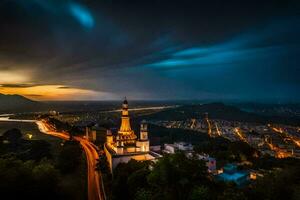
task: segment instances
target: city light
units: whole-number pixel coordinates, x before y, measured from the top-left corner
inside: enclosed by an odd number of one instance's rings
[[[270,126],[272,130],[276,133],[277,133],[282,137],[285,139],[292,141],[297,147],[300,147],[300,139],[296,137],[291,135],[287,132],[284,132],[282,128],[278,128]]]
[[[27,134],[28,138],[28,139],[32,139],[33,135],[29,133]]]
[[[240,140],[245,142],[248,143],[248,142],[243,134],[240,129],[241,128],[236,127],[238,128],[234,128],[234,132],[235,132],[237,136]]]

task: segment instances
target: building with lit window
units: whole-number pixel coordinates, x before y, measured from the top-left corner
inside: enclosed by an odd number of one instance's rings
[[[177,151],[183,151],[187,153],[189,152],[193,152],[193,145],[189,143],[183,142],[176,142],[172,144],[164,144],[164,148],[163,152],[166,153],[170,153],[174,154]]]
[[[141,122],[140,129],[139,137],[138,138],[132,129],[131,129],[129,112],[128,109],[128,103],[126,99],[125,99],[122,106],[122,112],[120,128],[115,136],[110,130],[107,131],[106,142],[104,146],[104,150],[110,167],[111,171],[120,163],[127,163],[129,160],[134,159],[140,161],[150,160],[154,160],[160,156],[160,155],[149,150],[150,143],[148,137],[148,131],[146,122],[144,121]]]
[[[186,156],[190,158],[191,157],[196,156],[199,160],[203,160],[205,162],[209,173],[215,173],[216,171],[216,159],[212,157],[211,157],[207,154],[198,154],[194,152],[194,149],[192,144],[191,143],[181,142],[176,142],[172,144],[164,144],[164,148],[162,152],[168,154],[173,154],[177,152],[177,151],[181,151],[185,153]]]

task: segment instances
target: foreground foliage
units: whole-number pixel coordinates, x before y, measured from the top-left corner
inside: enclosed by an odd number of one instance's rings
[[[194,158],[187,158],[183,153],[179,152],[173,155],[166,155],[153,165],[147,162],[140,162],[132,160],[126,164],[122,163],[118,165],[114,172],[112,188],[112,199],[159,200],[163,199],[168,200],[230,200],[279,200],[283,199],[288,200],[299,200],[300,172],[299,160],[279,160],[274,163],[272,167],[281,167],[277,170],[270,170],[264,177],[259,179],[248,186],[242,187],[238,187],[232,183],[216,182],[208,172],[205,163]]]
[[[82,150],[78,142],[68,141],[58,146],[58,156],[52,156],[51,144],[43,140],[23,140],[21,131],[17,129],[12,129],[5,132],[0,138],[0,188],[2,199],[66,199],[85,199],[87,195],[85,194],[86,180],[86,169],[81,166],[85,166],[84,160],[82,158]]]

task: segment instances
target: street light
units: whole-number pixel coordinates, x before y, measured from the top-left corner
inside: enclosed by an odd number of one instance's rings
[[[33,135],[29,133],[27,135],[30,140],[32,139]]]

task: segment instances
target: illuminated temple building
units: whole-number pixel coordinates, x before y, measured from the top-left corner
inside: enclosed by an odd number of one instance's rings
[[[161,155],[149,151],[149,143],[147,125],[144,120],[141,122],[140,129],[140,133],[138,138],[132,129],[131,129],[129,113],[128,108],[128,103],[126,99],[123,101],[122,110],[121,125],[116,135],[113,135],[110,130],[107,131],[106,142],[104,146],[104,150],[110,167],[111,171],[120,163],[127,163],[129,160],[134,159],[140,161],[150,160],[154,160]]]

